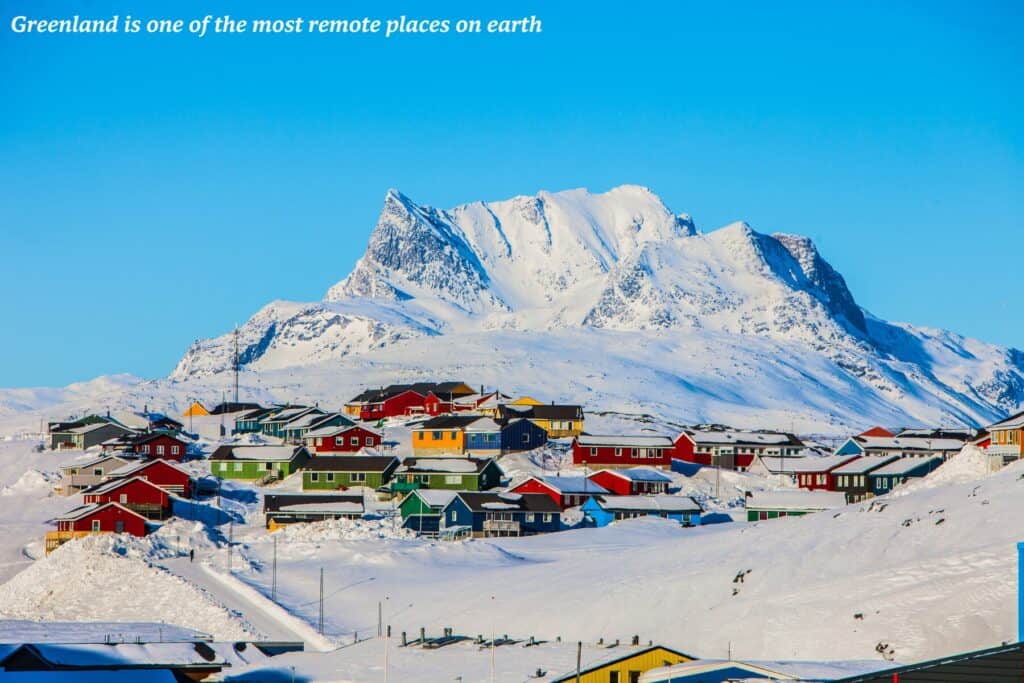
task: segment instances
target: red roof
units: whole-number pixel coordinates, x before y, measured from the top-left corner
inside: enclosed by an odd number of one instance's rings
[[[880,426],[876,426],[858,435],[864,437],[894,437],[895,435],[891,432]]]

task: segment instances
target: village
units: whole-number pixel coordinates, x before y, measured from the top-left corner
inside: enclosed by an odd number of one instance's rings
[[[246,498],[266,536],[326,524],[370,525],[441,544],[558,534],[575,529],[644,530],[629,523],[647,518],[675,524],[680,532],[714,525],[753,524],[843,509],[894,492],[934,474],[968,448],[994,473],[1022,458],[1024,412],[982,427],[871,427],[826,445],[818,438],[767,429],[736,430],[723,425],[695,425],[674,431],[640,421],[624,433],[590,433],[587,422],[607,425],[578,404],[548,402],[455,381],[393,384],[364,390],[335,410],[313,405],[193,401],[175,416],[144,407],[133,413],[94,413],[48,423],[40,453],[83,453],[62,467],[54,492],[73,500],[43,541],[47,555],[78,539],[125,536],[142,539],[179,519],[214,530],[225,546],[230,577],[234,528],[247,522],[226,504]],[[346,666],[362,661],[381,639],[393,640],[395,670],[447,661],[455,653],[467,663],[500,646],[514,653],[519,669],[537,664],[534,678],[553,680],[675,682],[725,680],[724,676],[771,680],[853,680],[894,680],[869,677],[897,666],[890,656],[867,662],[766,663],[730,658],[700,658],[683,644],[633,638],[632,643],[538,640],[534,636],[461,634],[446,626],[441,633],[394,633],[381,622],[376,637],[355,635],[350,647],[324,656],[345,658]],[[235,654],[216,667],[196,665],[193,651],[185,648],[180,670],[231,680],[231,665],[274,667],[304,648],[300,641],[255,641],[246,662]],[[37,644],[0,665],[34,670],[47,667],[45,649]],[[139,659],[126,655],[118,670],[139,673]],[[323,605],[310,638],[323,637]],[[740,594],[745,577],[743,571],[735,576],[733,594]],[[474,663],[486,677],[486,656]],[[176,551],[195,557],[187,543]],[[983,656],[1004,657],[1003,649]]]

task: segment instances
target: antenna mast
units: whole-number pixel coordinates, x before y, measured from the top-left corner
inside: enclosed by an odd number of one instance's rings
[[[239,361],[238,338],[238,326],[236,325],[234,329],[234,401],[236,405],[239,401]]]

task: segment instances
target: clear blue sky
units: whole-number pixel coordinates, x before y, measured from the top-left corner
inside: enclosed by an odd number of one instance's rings
[[[749,2],[301,2],[96,2],[77,3],[80,15],[192,16],[227,13],[237,16],[496,16],[537,14],[545,24],[540,36],[209,36],[21,36],[10,33],[10,17],[73,15],[54,1],[5,0],[0,31],[0,283],[4,296],[0,386],[58,385],[116,371],[155,377],[167,373],[194,339],[223,333],[272,299],[317,300],[360,257],[388,186],[436,206],[581,186],[597,191],[625,182],[651,186],[674,210],[690,212],[705,231],[742,218],[759,230],[807,233],[847,279],[860,304],[882,317],[947,328],[993,342],[1024,347],[1024,195],[1024,4],[1017,2]]]

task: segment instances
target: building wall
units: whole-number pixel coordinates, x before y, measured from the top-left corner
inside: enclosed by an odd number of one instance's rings
[[[361,473],[342,471],[333,471],[319,472],[303,471],[302,486],[303,490],[333,490],[344,487],[346,488],[358,486],[376,489],[387,483],[388,477],[382,472],[367,472]],[[361,475],[364,479],[358,479]]]
[[[335,452],[356,452],[365,447],[375,448],[380,446],[380,435],[360,427],[354,427],[335,437],[318,437],[306,440],[314,442],[306,445],[318,453]],[[350,443],[352,438],[357,438],[357,444]],[[342,440],[341,444],[336,443],[338,438]]]
[[[413,391],[406,391],[383,402],[365,405],[360,407],[360,420],[375,420],[390,417],[399,417],[423,411],[425,397]]]
[[[523,419],[510,422],[501,432],[501,448],[503,452],[516,452],[536,449],[547,443],[549,433],[529,419]]]
[[[616,455],[617,446],[601,446],[595,447],[583,446],[574,441],[573,448],[573,456],[574,464],[580,465],[585,464],[606,467],[627,467],[646,466],[666,469],[670,468],[673,454],[676,450],[670,447],[662,448],[649,448],[645,449],[626,446],[618,447],[620,454]],[[647,457],[640,457],[641,453],[646,453]]]
[[[416,473],[404,473],[395,477],[405,483],[419,483],[422,488],[450,490],[467,490],[471,491],[482,490],[480,479],[476,474]],[[492,487],[497,484],[490,484],[487,488]],[[458,481],[454,481],[457,476]],[[448,481],[450,476],[452,480]]]
[[[60,522],[58,526],[61,531],[71,530],[76,531],[92,531],[92,523],[94,519],[100,521],[100,532],[115,532],[117,522],[121,521],[124,525],[124,532],[139,537],[146,535],[145,521],[138,516],[115,506],[112,506],[73,522]]]
[[[252,461],[224,460],[211,462],[211,473],[215,476],[225,479],[252,480],[257,480],[269,473],[275,473],[279,472],[281,477],[286,477],[294,471],[296,465],[287,461]]]
[[[564,509],[563,502],[560,494],[538,480],[531,478],[514,487],[511,491],[518,494],[527,493],[538,493],[546,495],[557,504]]]
[[[500,455],[502,451],[502,432],[498,431],[494,432],[464,432],[465,449],[465,453],[484,456]]]
[[[166,491],[155,486],[151,486],[140,481],[131,481],[114,490],[104,494],[86,494],[83,499],[87,503],[100,503],[115,502],[130,508],[147,508],[153,506],[166,510],[170,508],[169,496]]]
[[[187,449],[187,445],[183,442],[168,435],[162,435],[136,447],[136,452],[146,457],[153,458],[158,458],[180,462],[184,459]]]
[[[761,521],[763,519],[773,519],[790,516],[791,517],[802,516],[813,511],[799,510],[777,510],[755,509],[747,509],[747,522]]]
[[[462,430],[454,429],[446,429],[442,430],[414,430],[412,434],[412,443],[413,453],[418,456],[427,455],[461,455],[465,453],[465,435]]]
[[[653,669],[691,661],[688,657],[678,655],[666,649],[657,647],[649,651],[638,654],[582,674],[580,678],[580,683],[608,683],[613,672],[617,673],[619,683],[628,683],[632,672],[644,673]],[[575,673],[567,678],[556,679],[555,683],[568,683],[575,680]]]
[[[188,474],[166,464],[155,462],[136,474],[161,487],[187,498],[191,498],[191,480]]]
[[[546,432],[549,438],[557,438],[576,437],[581,435],[584,430],[584,420],[580,419],[574,420],[555,420],[536,418],[528,418]],[[558,423],[558,428],[552,423]]]

